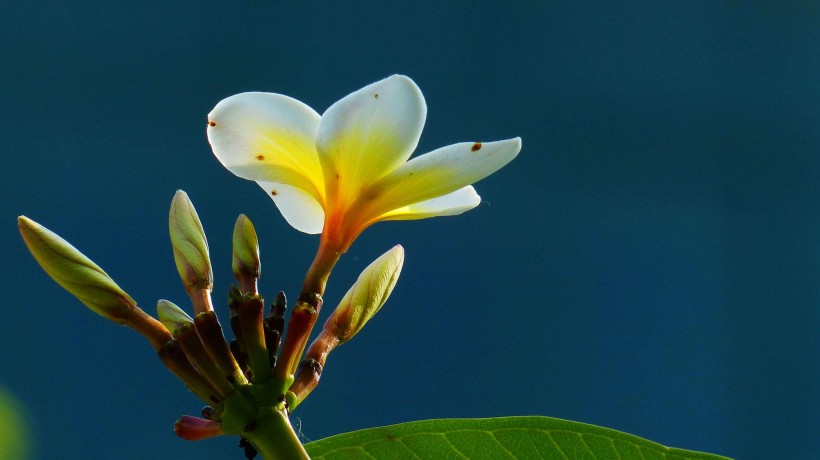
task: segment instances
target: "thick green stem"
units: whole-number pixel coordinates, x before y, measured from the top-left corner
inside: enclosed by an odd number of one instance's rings
[[[273,408],[261,409],[252,426],[240,433],[244,438],[251,442],[265,460],[289,460],[310,459],[308,455],[293,429],[286,414]]]

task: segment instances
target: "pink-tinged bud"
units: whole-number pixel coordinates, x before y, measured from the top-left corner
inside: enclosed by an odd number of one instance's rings
[[[361,274],[357,280],[325,323],[323,333],[329,333],[336,337],[340,344],[349,340],[362,329],[365,324],[377,313],[384,304],[395,286],[402,268],[404,259],[404,251],[402,245],[396,245],[369,265]]]
[[[175,433],[181,438],[191,441],[196,441],[218,436],[223,434],[221,423],[216,421],[203,419],[196,417],[185,415],[175,422],[174,429]]]
[[[212,290],[213,279],[208,249],[208,245],[202,225],[193,205],[184,191],[178,190],[173,198],[169,214],[169,229],[176,265],[187,291],[205,289]]]
[[[121,325],[129,323],[138,309],[134,300],[126,293],[97,265],[73,246],[56,234],[34,221],[21,215],[18,219],[18,227],[26,245],[36,260],[49,276],[94,312]]]

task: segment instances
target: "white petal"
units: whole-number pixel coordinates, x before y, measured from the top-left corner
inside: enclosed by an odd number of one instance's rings
[[[379,220],[413,220],[439,216],[448,216],[457,215],[472,209],[480,204],[481,199],[472,186],[468,186],[454,192],[432,199],[424,201],[400,208],[383,215]]]
[[[315,148],[315,140],[320,118],[318,114],[306,105],[290,97],[272,93],[249,92],[235,95],[220,101],[208,116],[208,138],[215,155],[224,166],[238,176],[249,180],[275,182],[299,187],[321,201],[324,196],[324,178]]]
[[[271,197],[279,210],[288,223],[297,230],[310,234],[317,234],[322,232],[324,220],[324,212],[319,202],[310,194],[299,188],[288,185],[268,182],[256,182]]]
[[[334,104],[322,115],[317,138],[317,147],[328,183],[328,189],[334,189],[338,186],[341,194],[349,198],[357,194],[362,187],[380,178],[405,162],[416,148],[426,117],[426,105],[420,90],[407,76],[393,75],[350,94]],[[338,173],[338,182],[331,186],[331,182],[336,180]]]
[[[367,207],[372,214],[380,215],[410,205],[446,195],[478,181],[493,173],[514,159],[520,150],[521,144],[520,138],[487,143],[463,143],[451,145],[412,159],[361,193],[361,201],[357,206]]]

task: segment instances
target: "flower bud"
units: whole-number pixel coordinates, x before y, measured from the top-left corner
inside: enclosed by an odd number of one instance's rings
[[[46,228],[24,216],[19,216],[18,226],[25,243],[36,260],[49,276],[83,303],[94,312],[110,320],[120,324],[127,324],[138,309],[135,301],[116,284],[103,270],[68,242]]]
[[[179,307],[173,303],[164,299],[159,299],[157,306],[157,311],[159,319],[166,328],[173,335],[177,329],[187,324],[193,324],[193,319]]]
[[[180,276],[187,291],[206,289],[210,291],[213,283],[213,279],[209,257],[207,240],[201,223],[194,207],[184,191],[178,190],[173,198],[169,214],[169,231],[173,248],[175,262]]]
[[[221,423],[213,420],[203,419],[196,417],[185,415],[175,422],[174,429],[175,433],[181,438],[191,441],[201,440],[221,435],[223,434]]]
[[[396,245],[369,265],[360,275],[357,280],[325,323],[324,330],[335,335],[340,344],[350,340],[379,310],[383,306],[393,289],[400,274],[404,259],[404,251],[402,245]]]
[[[243,287],[243,292],[251,292],[251,288],[255,288],[256,279],[260,278],[260,264],[258,238],[252,223],[243,213],[238,218],[235,224],[233,235],[233,252],[232,263],[233,271],[237,280]]]

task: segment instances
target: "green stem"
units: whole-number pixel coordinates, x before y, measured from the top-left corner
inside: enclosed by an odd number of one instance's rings
[[[240,434],[252,444],[265,460],[288,460],[311,459],[308,455],[293,429],[286,414],[274,408],[261,409],[251,429],[244,431]]]
[[[327,280],[333,268],[338,261],[342,253],[339,249],[331,244],[323,237],[320,244],[313,262],[306,275],[303,283],[302,292],[314,293],[320,296],[324,295]]]

